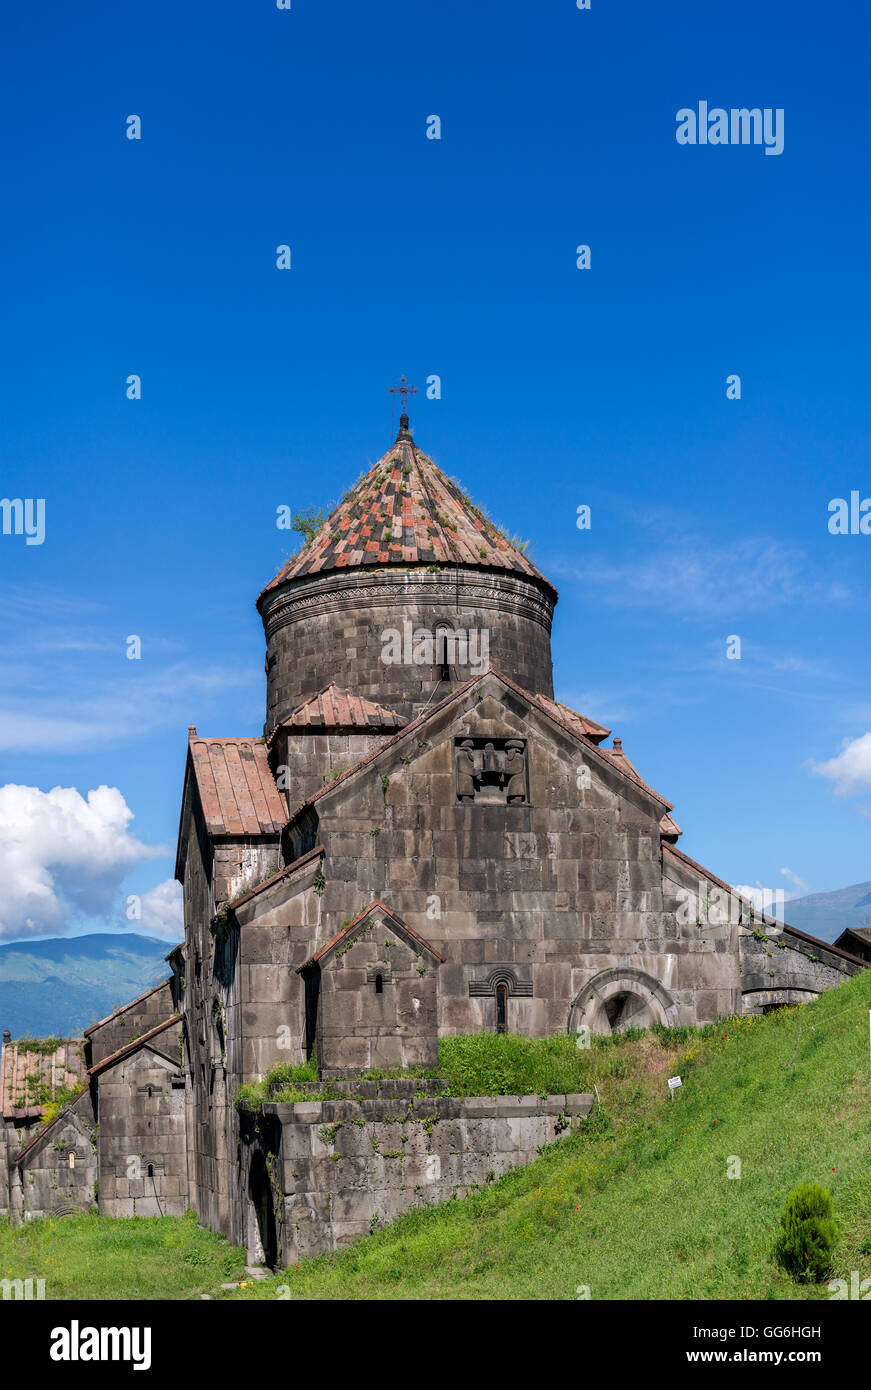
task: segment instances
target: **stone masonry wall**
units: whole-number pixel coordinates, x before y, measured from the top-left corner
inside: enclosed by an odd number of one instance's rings
[[[44,1130],[9,1169],[10,1216],[14,1225],[29,1217],[61,1215],[74,1211],[87,1211],[95,1205],[98,1170],[96,1131],[90,1095],[87,1091]]]
[[[863,968],[827,950],[822,943],[810,943],[770,925],[763,925],[759,932],[764,940],[750,932],[742,931],[740,943],[743,1013],[760,1012],[772,1005],[806,1002],[828,989],[835,987]]]
[[[309,730],[302,732],[290,729],[279,731],[272,750],[271,762],[277,774],[279,768],[285,769],[283,780],[288,798],[288,804],[295,807],[350,768],[384,742],[390,735],[386,733],[378,735],[360,733],[316,732]]]
[[[159,1055],[146,1046],[101,1072],[99,1084],[99,1209],[102,1216],[139,1216],[183,1215],[189,1204],[185,1120],[185,1089],[179,1063],[167,1059],[177,1053],[181,1025],[176,1025],[159,1036],[160,1047],[168,1056]]]
[[[447,1098],[441,1097],[413,1098],[415,1082],[398,1083],[396,1096],[377,1099],[265,1104],[263,1127],[248,1129],[240,1178],[241,1190],[247,1194],[248,1176],[255,1153],[264,1154],[272,1180],[280,1264],[285,1265],[347,1244],[412,1209],[463,1196],[536,1157],[540,1148],[578,1126],[594,1104],[593,1096]],[[246,1197],[247,1223],[243,1233],[251,1258],[257,1258],[263,1245],[252,1200]]]
[[[86,1040],[90,1045],[90,1066],[94,1066],[170,1017],[175,1011],[171,982],[168,978],[157,987],[129,1005],[86,1034]]]
[[[377,897],[447,958],[439,970],[439,1033],[494,1031],[493,971],[510,972],[507,1029],[536,1037],[570,1028],[574,1001],[597,975],[627,968],[663,987],[674,1005],[668,1021],[689,1025],[735,1012],[739,991],[736,926],[700,926],[677,918],[677,903],[664,888],[660,830],[661,804],[508,690],[494,676],[377,756],[366,769],[322,795],[312,809],[318,814],[317,840],[326,847],[317,941],[322,944]],[[513,737],[527,741],[529,804],[460,804],[457,797],[456,744],[464,738]],[[589,767],[589,784],[579,787],[579,763]]]
[[[378,566],[375,573],[357,569],[294,581],[271,592],[263,602],[263,616],[267,642],[267,735],[292,710],[331,682],[373,700],[409,718],[422,712],[439,684],[439,672],[432,666],[384,663],[382,633],[389,628],[401,630],[403,621],[432,632],[440,621],[456,629],[488,631],[489,663],[532,692],[553,695],[550,635],[554,600],[551,590],[524,576],[443,566],[437,569]],[[459,685],[478,672],[469,665],[452,670],[451,679]]]

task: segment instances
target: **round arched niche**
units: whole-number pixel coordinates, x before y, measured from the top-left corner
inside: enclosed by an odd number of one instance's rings
[[[586,1025],[593,1033],[607,1034],[632,1027],[649,1028],[656,1024],[671,1026],[676,1020],[677,1006],[668,991],[651,975],[633,968],[614,968],[602,972],[586,984],[572,1004],[569,1012],[568,1031],[575,1032]]]

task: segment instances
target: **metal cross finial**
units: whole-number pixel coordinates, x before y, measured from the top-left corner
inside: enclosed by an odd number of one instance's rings
[[[387,389],[392,393],[399,393],[402,398],[402,413],[404,416],[407,412],[407,402],[406,398],[409,393],[416,394],[417,390],[416,386],[409,386],[403,374],[400,379],[400,383],[396,386]]]

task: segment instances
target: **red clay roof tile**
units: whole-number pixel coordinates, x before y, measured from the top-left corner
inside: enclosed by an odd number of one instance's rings
[[[287,716],[269,737],[268,743],[272,744],[281,729],[303,729],[310,728],[349,729],[398,731],[406,725],[406,719],[396,712],[333,684],[331,684],[304,702]]]
[[[61,1088],[84,1084],[87,1073],[82,1055],[83,1039],[61,1040],[55,1049],[47,1054],[28,1049],[28,1040],[23,1039],[3,1044],[0,1053],[0,1108],[4,1119],[18,1120],[35,1119],[44,1114],[45,1106],[39,1103],[38,1094],[45,1088],[53,1094]]]
[[[267,747],[258,739],[242,738],[206,739],[190,732],[190,754],[208,831],[212,835],[248,835],[277,834],[287,820],[286,804],[276,785],[269,765]]]
[[[448,478],[404,430],[393,445],[346,495],[309,544],[294,556],[264,589],[260,598],[288,580],[364,563],[456,563],[484,569],[498,568],[533,577],[555,590],[522,551],[510,543],[470,500],[456,481]]]

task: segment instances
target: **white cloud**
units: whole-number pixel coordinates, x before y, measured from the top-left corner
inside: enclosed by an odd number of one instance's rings
[[[783,919],[782,905],[791,897],[784,890],[765,887],[757,881],[754,885],[740,884],[733,884],[732,888],[735,893],[750,902],[756,910],[776,919]]]
[[[810,885],[807,883],[787,867],[782,867],[780,872],[786,879],[805,893],[809,893],[812,891]]]
[[[132,924],[147,934],[154,934],[179,942],[184,936],[183,896],[182,887],[175,879],[168,879],[152,888],[142,895],[140,901],[140,918]]]
[[[835,795],[841,797],[860,795],[871,790],[871,731],[859,737],[844,740],[841,752],[829,760],[819,763],[813,762],[809,764],[812,772],[829,780]]]
[[[137,862],[166,854],[166,848],[146,846],[128,832],[133,815],[120,791],[104,785],[88,792],[87,800],[74,788],[56,787],[47,792],[23,785],[8,784],[0,788],[0,862],[4,868],[0,902],[0,939],[67,932],[77,915],[101,916],[119,910],[121,881]]]

